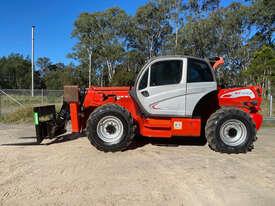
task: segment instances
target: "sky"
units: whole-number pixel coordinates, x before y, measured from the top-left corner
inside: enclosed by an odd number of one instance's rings
[[[25,56],[31,56],[31,28],[33,24],[36,27],[35,32],[35,60],[39,57],[49,57],[53,63],[61,62],[67,64],[74,61],[66,56],[72,51],[72,47],[76,44],[77,40],[71,37],[74,22],[82,12],[89,12],[102,11],[111,7],[118,6],[123,9],[129,14],[133,15],[138,7],[144,5],[148,0],[1,0],[0,7],[0,57],[8,55],[12,53],[19,53]],[[222,7],[230,4],[231,0],[222,0]]]

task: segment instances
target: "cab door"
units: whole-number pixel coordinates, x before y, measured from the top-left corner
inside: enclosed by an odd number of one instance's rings
[[[187,79],[186,110],[186,115],[188,116],[192,116],[194,109],[201,99],[208,94],[212,92],[217,90],[217,84],[215,78],[214,73],[211,67],[208,63],[203,60],[194,58],[188,58],[187,67]],[[206,104],[205,106],[206,110],[208,107]]]
[[[162,58],[151,62],[143,71],[137,83],[136,90],[137,99],[143,110],[145,110],[147,114],[158,116],[172,116],[183,117],[185,116],[186,98],[186,70],[187,62],[186,58]]]

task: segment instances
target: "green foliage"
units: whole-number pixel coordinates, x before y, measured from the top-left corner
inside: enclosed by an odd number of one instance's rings
[[[80,61],[82,67],[88,67],[89,63],[89,54],[92,53],[93,65],[93,73],[95,77],[92,79],[97,81],[92,83],[97,84],[108,84],[111,80],[115,72],[117,66],[120,62],[124,55],[124,51],[125,45],[124,43],[125,37],[124,33],[128,27],[128,17],[126,13],[122,10],[118,8],[110,8],[103,12],[87,13],[82,13],[75,23],[75,27],[72,36],[77,38],[80,40],[73,49],[73,53],[70,56]],[[103,79],[105,69],[107,72],[107,78]]]
[[[260,85],[266,90],[270,90],[269,93],[271,92],[271,87],[275,87],[275,51],[274,47],[263,46],[262,48],[255,52],[253,59],[247,69],[243,73],[251,83],[255,84]]]
[[[63,86],[66,85],[71,85],[78,84],[76,78],[76,69],[70,67],[62,68],[58,67],[60,66],[55,66],[54,69],[51,70],[46,74],[44,79],[47,90],[48,89],[58,90],[63,89]]]
[[[255,35],[253,37],[254,43],[258,43],[260,47],[261,46],[265,44],[272,46],[274,43],[275,20],[275,5],[274,1],[270,0],[250,0],[252,1],[252,5],[249,9],[248,18],[249,16],[249,22],[250,26],[255,26],[257,30]]]
[[[251,63],[248,68],[245,72],[247,75],[251,75],[254,80],[257,81],[259,80],[261,75],[267,75],[271,73],[271,78],[274,74],[275,76],[275,49],[267,46],[262,46],[264,47],[255,52],[253,60],[252,59]]]
[[[162,52],[162,48],[168,36],[172,32],[172,28],[167,17],[168,13],[168,9],[157,2],[155,3],[148,3],[138,9],[135,15],[131,20],[130,26],[127,32],[128,47],[131,48],[140,53],[143,54],[143,59],[150,58],[154,56],[160,55]]]
[[[42,76],[46,75],[49,71],[49,69],[52,64],[51,60],[47,57],[39,57],[36,62],[37,67],[38,67],[40,72]]]
[[[133,86],[134,84],[135,73],[132,71],[128,71],[123,69],[119,69],[121,70],[118,70],[118,72],[116,72],[112,80],[111,85],[114,86]]]
[[[12,54],[8,56],[0,58],[0,87],[10,89],[26,88],[30,88],[31,84],[31,63],[29,59],[22,56],[23,55],[17,54]],[[41,82],[39,78],[39,74],[37,71],[34,75],[34,79],[37,86],[38,87],[39,87]]]

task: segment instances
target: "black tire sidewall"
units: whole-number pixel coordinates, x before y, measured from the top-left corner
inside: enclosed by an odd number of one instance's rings
[[[247,119],[240,115],[234,114],[227,114],[221,119],[217,123],[215,133],[216,138],[218,141],[222,146],[222,148],[226,148],[229,150],[235,151],[236,150],[240,150],[244,148],[247,148],[253,141],[253,136],[252,138],[253,132],[252,133],[253,129],[252,126],[250,123]],[[220,136],[220,131],[222,124],[229,120],[233,120],[234,119],[241,121],[245,126],[247,131],[247,135],[245,141],[239,145],[236,146],[232,146],[225,144]]]
[[[130,122],[129,122],[127,117],[122,111],[116,110],[105,110],[95,113],[91,119],[90,126],[89,130],[91,137],[90,141],[92,141],[97,145],[101,147],[108,148],[111,150],[119,150],[119,148],[123,147],[126,145],[127,145],[130,128]],[[97,131],[97,126],[100,120],[107,116],[112,116],[116,117],[120,119],[123,125],[123,133],[121,138],[115,143],[109,143],[104,141],[98,136]]]

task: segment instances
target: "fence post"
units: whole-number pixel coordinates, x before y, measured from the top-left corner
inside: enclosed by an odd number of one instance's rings
[[[44,103],[43,96],[44,96],[43,92],[43,88],[41,89],[41,93],[42,105]]]
[[[272,101],[273,98],[271,94],[270,96],[269,109],[269,116],[272,117],[272,107],[273,99]]]

